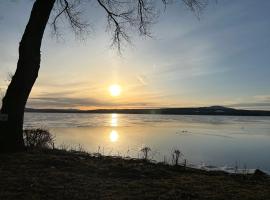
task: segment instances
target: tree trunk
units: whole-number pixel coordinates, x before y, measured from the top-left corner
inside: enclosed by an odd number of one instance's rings
[[[36,0],[33,6],[28,24],[27,25],[19,46],[19,58],[16,71],[7,90],[2,102],[1,114],[7,115],[7,121],[0,121],[0,152],[6,152],[21,151],[24,149],[23,134],[23,125],[24,111],[27,100],[37,77],[40,66],[40,50],[43,34],[55,1],[56,0]]]

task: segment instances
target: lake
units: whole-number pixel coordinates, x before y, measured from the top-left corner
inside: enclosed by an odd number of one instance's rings
[[[151,147],[150,156],[153,160],[171,162],[171,157],[172,151],[178,149],[183,154],[182,160],[186,159],[188,163],[198,167],[217,169],[232,170],[236,167],[253,169],[258,168],[270,173],[270,117],[234,116],[209,116],[175,115],[155,115],[133,114],[109,114],[43,113],[25,113],[24,128],[47,128],[56,138],[55,143],[58,148],[62,146],[76,148],[80,146],[84,149],[90,152],[98,152],[107,155],[128,156],[137,158],[142,156],[140,150],[144,147]]]

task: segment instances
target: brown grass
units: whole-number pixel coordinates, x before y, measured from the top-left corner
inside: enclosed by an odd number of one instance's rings
[[[48,150],[41,152],[31,152],[11,154],[4,154],[0,155],[0,199],[6,200],[25,199],[29,200],[36,199],[65,199],[69,200],[76,199],[169,199],[211,199],[215,200],[224,199],[228,200],[239,199],[243,200],[247,199],[262,200],[270,199],[270,181],[268,177],[263,175],[230,175],[223,172],[208,172],[192,169],[185,169],[180,166],[171,166],[160,164],[155,164],[140,160],[131,159],[127,160],[121,158],[117,158],[100,156],[93,156],[86,153],[74,152],[70,152],[59,150]]]

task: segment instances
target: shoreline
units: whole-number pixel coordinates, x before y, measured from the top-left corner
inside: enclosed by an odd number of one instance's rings
[[[156,108],[134,109],[102,109],[90,110],[68,109],[43,109],[27,108],[26,107],[25,112],[36,113],[63,113],[94,114],[110,114],[114,113],[121,114],[147,114],[152,115],[156,114],[163,115],[202,115],[225,116],[270,116],[270,111],[268,110],[251,110],[237,109],[220,106],[212,106],[210,107],[205,107],[183,108]]]

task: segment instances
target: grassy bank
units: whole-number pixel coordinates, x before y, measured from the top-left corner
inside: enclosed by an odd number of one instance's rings
[[[230,175],[223,172],[209,172],[192,169],[186,169],[180,166],[176,167],[160,164],[155,164],[134,159],[126,160],[127,159],[91,155],[84,153],[55,150],[48,150],[41,152],[32,152],[8,154],[4,154],[0,155],[0,199],[6,200],[31,199],[113,199],[219,199],[248,199],[261,200],[270,199],[270,180],[267,176],[258,174],[250,175]]]

